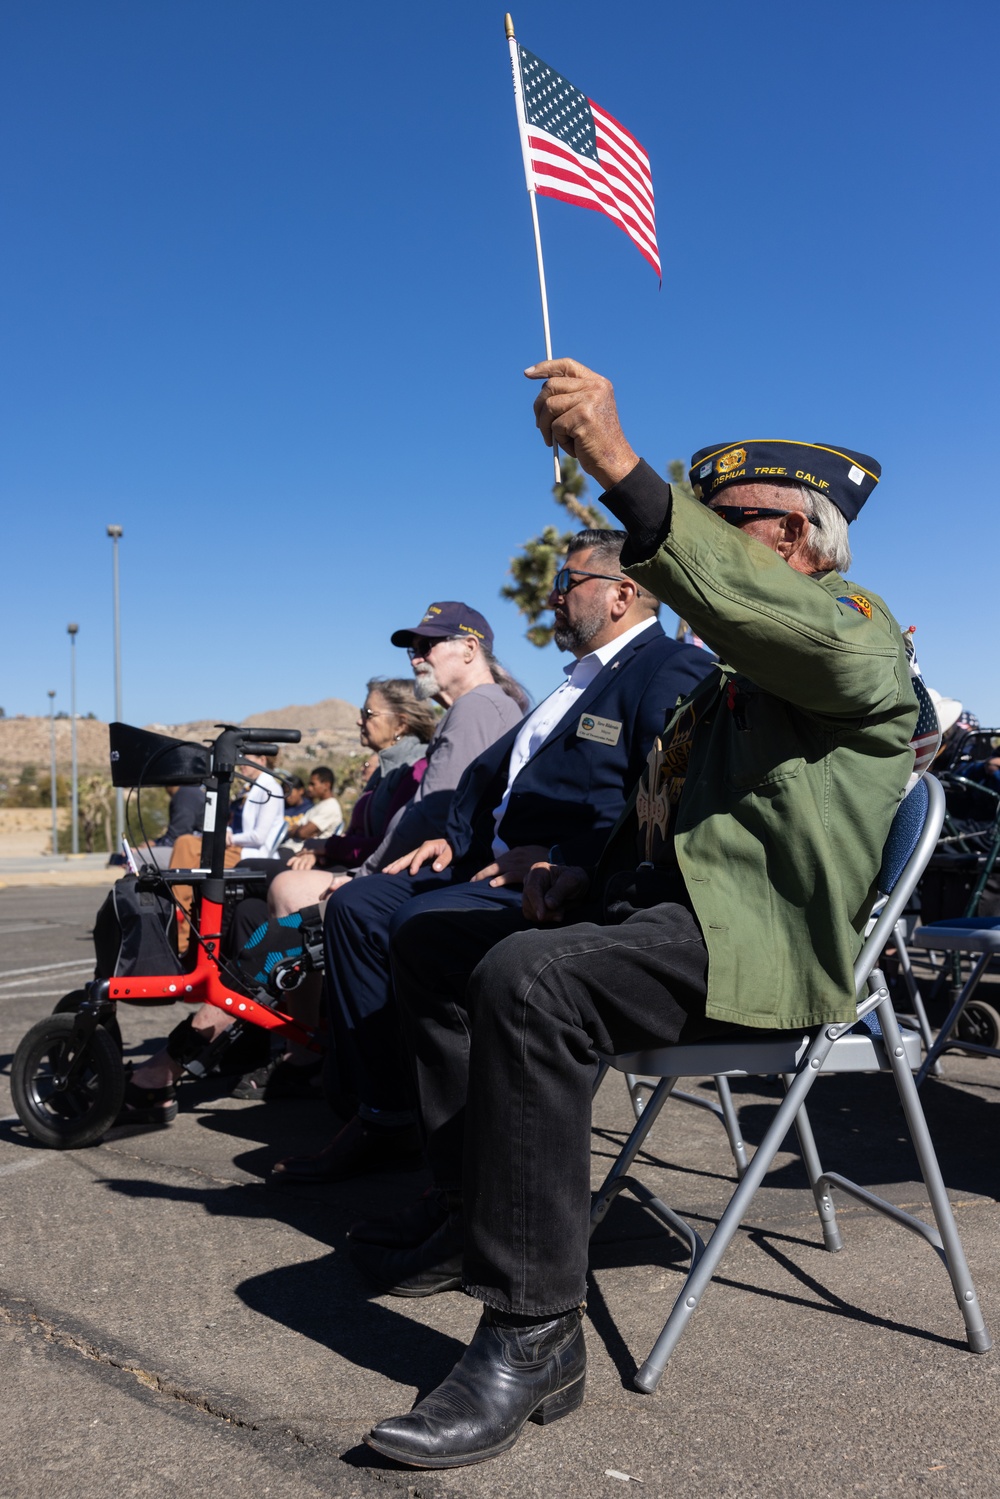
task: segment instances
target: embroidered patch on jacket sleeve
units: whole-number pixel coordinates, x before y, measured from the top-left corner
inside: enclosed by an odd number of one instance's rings
[[[860,594],[849,595],[838,598],[838,602],[849,606],[871,619],[873,614],[871,602],[864,596]]]

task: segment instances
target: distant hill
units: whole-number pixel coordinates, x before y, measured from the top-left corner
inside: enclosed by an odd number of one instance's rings
[[[303,736],[300,744],[283,748],[283,760],[287,765],[303,759],[321,762],[325,756],[360,752],[357,727],[358,709],[345,701],[333,697],[312,705],[295,705],[247,716],[242,722],[250,726],[301,728]],[[26,764],[34,764],[42,775],[48,771],[50,760],[50,720],[46,717],[0,719],[0,775],[18,775]],[[77,719],[77,751],[80,773],[109,770],[107,724],[102,721]],[[180,738],[199,740],[215,738],[216,732],[213,719],[170,725],[155,723],[144,727]],[[71,726],[69,718],[55,720],[57,765],[60,773],[68,773],[71,759]]]

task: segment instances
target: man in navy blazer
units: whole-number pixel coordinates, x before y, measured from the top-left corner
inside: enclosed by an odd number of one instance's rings
[[[529,715],[469,765],[457,789],[445,837],[427,842],[377,874],[339,888],[329,901],[325,920],[326,976],[338,1093],[359,1098],[357,1113],[324,1152],[277,1162],[275,1176],[326,1182],[388,1165],[418,1164],[421,1138],[415,1124],[412,1066],[399,1026],[389,971],[390,931],[405,930],[423,954],[428,990],[449,994],[452,1040],[442,1041],[434,1063],[448,1075],[430,1083],[423,1057],[416,1058],[419,1102],[435,1173],[451,1177],[459,1128],[453,1120],[464,1104],[467,1032],[453,1000],[462,978],[497,940],[527,925],[521,913],[520,885],[533,863],[554,857],[574,864],[595,862],[639,775],[667,708],[699,682],[713,663],[707,653],[667,638],[657,620],[657,599],[620,573],[619,556],[625,532],[587,531],[578,534],[552,592],[556,643],[575,657],[562,684]],[[435,933],[452,943],[452,922],[475,933],[458,944],[462,955],[458,970]],[[447,1164],[437,1171],[434,1148],[440,1141]]]

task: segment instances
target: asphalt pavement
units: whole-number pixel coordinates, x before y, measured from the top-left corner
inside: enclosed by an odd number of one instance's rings
[[[416,1196],[426,1183],[419,1173],[317,1187],[265,1187],[266,1169],[279,1155],[321,1144],[338,1124],[322,1102],[242,1103],[225,1096],[222,1079],[183,1084],[180,1118],[167,1131],[112,1131],[99,1147],[62,1153],[36,1147],[12,1115],[7,1084],[12,1052],[26,1029],[90,972],[90,932],[100,889],[0,888],[0,1238],[0,1339],[5,1436],[0,1495],[20,1499],[42,1492],[69,1499],[265,1496],[422,1496],[433,1499],[641,1493],[710,1496],[995,1496],[1000,1490],[998,1354],[970,1355],[946,1275],[926,1243],[843,1198],[837,1205],[846,1247],[837,1256],[825,1252],[793,1139],[787,1142],[653,1396],[638,1394],[630,1381],[664,1321],[685,1261],[679,1247],[629,1199],[616,1204],[595,1240],[588,1308],[589,1389],[583,1410],[549,1428],[529,1425],[513,1452],[491,1463],[438,1475],[397,1469],[363,1446],[363,1433],[380,1418],[403,1411],[444,1376],[476,1326],[478,1306],[459,1292],[413,1302],[372,1296],[346,1256],[345,1228],[359,1215]],[[923,1097],[988,1325],[1000,1337],[1000,1063],[952,1054]],[[927,1207],[889,1077],[819,1079],[809,1106],[825,1163],[922,1212]],[[725,1134],[710,1113],[670,1101],[635,1172],[707,1235],[734,1182]],[[622,1078],[609,1077],[596,1098],[593,1140],[595,1184],[630,1126],[630,1105]],[[154,1050],[181,1010],[119,1008],[128,1058]],[[778,1087],[759,1079],[733,1088],[748,1144],[758,1140]]]
[[[109,866],[107,854],[48,855],[28,854],[0,854],[0,891],[16,887],[54,888],[63,887],[108,887],[120,876],[121,870]]]

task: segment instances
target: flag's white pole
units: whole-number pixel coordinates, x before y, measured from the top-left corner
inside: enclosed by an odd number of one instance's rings
[[[546,359],[553,359],[544,265],[536,201],[536,193],[531,165],[524,106],[520,63],[511,15],[507,13],[505,17],[505,30],[508,41],[522,158],[531,211],[540,291]],[[561,484],[562,478],[558,447],[553,443],[553,457],[555,481]]]

